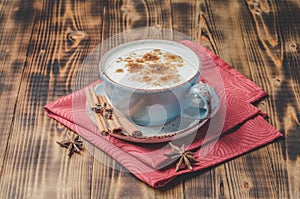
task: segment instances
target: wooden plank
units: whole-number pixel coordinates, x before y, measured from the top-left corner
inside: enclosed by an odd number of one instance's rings
[[[197,19],[199,12],[198,14],[199,8],[198,10],[199,5],[204,1],[198,1],[178,0],[171,0],[172,16],[172,28],[177,31],[186,35],[191,38],[195,40],[197,39],[196,34],[198,32],[194,31],[197,29],[198,25]]]
[[[78,1],[34,1],[36,11],[31,7],[21,13],[37,13],[32,16],[35,21],[34,26],[28,26],[32,33],[28,35],[31,39],[29,50],[21,48],[22,53],[27,53],[27,60],[21,81],[21,85],[10,136],[6,152],[1,179],[1,198],[49,198],[82,198],[91,196],[91,185],[93,157],[85,150],[81,156],[75,155],[69,160],[66,149],[57,146],[56,141],[64,138],[70,131],[60,124],[48,118],[42,107],[47,103],[72,92],[76,72],[85,56],[100,40],[99,28],[102,22],[95,13],[91,1],[86,2]],[[14,25],[22,22],[11,21]],[[18,19],[22,18],[18,12]],[[28,6],[27,1],[23,4]]]
[[[272,67],[271,62],[276,66],[282,60],[279,41],[277,41],[279,25],[278,23],[273,27],[278,14],[274,2],[261,1],[260,5],[253,6],[252,4],[259,4],[258,1],[247,1],[246,4],[234,1],[221,2],[215,1],[196,2],[201,11],[193,11],[198,14],[198,39],[201,44],[211,49],[227,62],[269,92],[274,96],[276,91],[272,85],[273,79],[270,78]],[[284,159],[284,154],[278,143],[269,145],[266,149],[260,149],[259,152],[249,154],[251,158],[250,164],[257,165],[258,161],[262,167],[253,166],[253,170],[249,166],[249,162],[244,160],[247,156],[236,159],[224,165],[227,171],[223,171],[223,166],[220,166],[216,169],[222,177],[223,181],[228,182],[224,194],[229,197],[247,198],[248,197],[289,197],[289,188],[287,176],[287,169],[284,164],[281,164]],[[276,110],[272,109],[267,112],[272,113],[273,120],[272,124],[279,128],[279,124]],[[268,44],[269,49],[266,51],[261,47],[257,41],[261,39]],[[188,30],[193,22],[188,22],[186,27],[180,22],[181,30]],[[248,21],[255,20],[257,14],[265,16],[264,17],[258,16],[260,20],[253,25]],[[187,187],[198,185],[192,181],[186,181]],[[280,177],[280,183],[274,183],[272,179],[276,179],[278,174]],[[195,193],[189,192],[188,197],[196,197],[196,190]],[[241,167],[241,173],[236,174],[236,167]],[[274,176],[272,170],[270,170],[270,166],[275,169],[276,173]],[[214,193],[218,190],[219,185],[216,185]],[[215,197],[223,198],[218,193]],[[230,8],[230,15],[226,14]],[[198,186],[195,190],[202,189]],[[180,7],[184,7],[180,1]],[[264,20],[266,17],[269,21]],[[177,24],[173,21],[174,26]],[[273,104],[277,103],[273,100]],[[268,175],[261,175],[266,173]],[[251,193],[249,191],[251,186]]]
[[[270,154],[270,163],[275,173],[275,183],[278,187],[275,189],[277,192],[277,197],[290,197],[295,198],[299,197],[300,187],[297,169],[299,170],[299,157],[295,159],[295,151],[299,150],[299,135],[295,132],[299,132],[300,126],[298,113],[300,112],[299,103],[299,72],[298,68],[299,58],[299,50],[297,53],[297,40],[299,40],[299,30],[294,28],[300,26],[296,19],[299,12],[299,1],[282,1],[278,2],[272,1],[264,1],[257,3],[249,1],[247,5],[255,23],[255,31],[257,35],[257,39],[261,45],[253,48],[253,53],[257,53],[256,60],[263,60],[263,63],[258,63],[251,72],[254,80],[260,83],[268,92],[270,96],[266,101],[259,104],[270,116],[269,122],[286,135],[286,141],[281,141],[279,146],[278,142],[267,147]],[[287,158],[287,164],[282,164],[283,160]],[[251,45],[254,46],[253,43],[258,41],[253,41]]]
[[[92,188],[91,186],[92,194],[92,198],[129,198],[127,197],[134,198],[154,198],[154,190],[149,188],[145,183],[143,183],[135,177],[127,170],[117,162],[115,161],[102,151],[95,149],[94,154],[95,160],[93,166],[93,171]]]
[[[34,9],[35,5],[32,1],[28,1],[26,4],[21,1],[1,1],[0,4],[0,75],[0,96],[1,94],[0,102],[1,106],[0,113],[0,164],[0,174],[2,173],[5,154],[7,147],[7,143],[10,137],[11,127],[14,116],[16,102],[19,92],[22,75],[26,58],[28,45],[30,41],[34,18],[38,11]],[[23,15],[26,20],[19,17],[19,15]],[[27,15],[26,11],[31,11]]]
[[[263,110],[270,114],[270,122],[278,129],[280,129],[280,121],[277,114],[275,97],[277,92],[276,84],[272,76],[274,75],[274,70],[280,61],[280,50],[281,42],[275,39],[280,38],[278,30],[280,25],[275,23],[278,12],[273,1],[267,2],[263,1],[259,2],[251,1],[247,1],[246,8],[238,10],[244,11],[238,15],[235,15],[238,23],[241,23],[240,27],[242,44],[239,48],[239,53],[245,56],[243,67],[236,66],[234,63],[232,65],[242,72],[269,93],[270,97],[266,101],[272,105],[267,108],[259,105]],[[247,177],[245,181],[250,188],[248,193],[243,197],[266,197],[268,198],[289,197],[288,189],[289,189],[287,174],[287,169],[285,165],[281,164],[284,159],[284,152],[278,147],[278,143],[268,145],[266,148],[260,149],[250,154],[251,161],[245,161],[244,158],[235,160],[236,164],[231,170],[236,170],[237,165],[244,164],[243,169],[242,169]],[[248,190],[240,189],[240,191],[233,190],[232,193],[239,194],[237,193]],[[252,20],[256,21],[253,25],[246,22],[251,21]],[[244,174],[240,174],[240,176],[235,176],[242,182],[240,178]],[[275,181],[273,179],[280,179],[280,183]],[[267,43],[262,46],[258,44],[261,43]],[[281,70],[276,71],[280,74]],[[240,197],[240,195],[235,195],[236,197]],[[249,14],[244,14],[247,13],[246,9],[247,9]],[[262,104],[266,104],[265,100]],[[247,70],[247,65],[250,67]]]
[[[292,198],[300,198],[300,179],[299,175],[300,167],[300,154],[299,156],[300,147],[299,143],[300,139],[299,133],[300,129],[300,79],[299,63],[300,63],[299,49],[300,41],[299,17],[300,3],[299,1],[286,1],[277,4],[278,14],[279,14],[278,19],[280,26],[282,53],[282,60],[281,65],[279,65],[283,75],[283,79],[279,76],[274,78],[274,82],[277,82],[276,88],[277,88],[274,98],[277,105],[276,108],[276,112],[278,112],[278,119],[282,125],[280,125],[281,131],[286,135],[285,143],[281,146],[285,153],[289,186],[289,193]]]
[[[121,5],[120,9],[121,16],[120,21],[124,30],[132,29],[151,26],[157,26],[157,25],[161,27],[170,29],[172,26],[171,9],[169,0],[157,1],[159,0],[151,1],[147,1],[141,0],[143,1],[133,0],[125,0]]]
[[[270,96],[267,100],[274,105],[267,109],[263,109],[268,113],[270,113],[270,122],[278,129],[280,129],[280,120],[277,115],[276,104],[279,105],[273,100],[277,92],[276,86],[272,77],[274,74],[274,69],[282,61],[281,50],[282,41],[278,41],[280,32],[278,31],[280,24],[275,23],[278,12],[275,6],[275,2],[269,1],[270,2],[263,1],[259,2],[251,1],[247,1],[247,9],[249,10],[250,16],[245,14],[236,15],[242,24],[238,27],[241,27],[243,36],[241,37],[245,49],[244,54],[246,57],[245,61],[249,62],[245,64],[250,66],[248,71],[243,72],[246,67],[242,67],[240,70],[268,92]],[[285,165],[281,164],[284,159],[284,154],[278,143],[268,145],[266,148],[260,149],[250,154],[251,161],[245,164],[245,168],[241,169],[246,173],[249,173],[246,181],[250,188],[248,193],[250,197],[284,198],[289,197],[289,188],[287,174],[287,169]],[[255,20],[254,26],[245,22]],[[281,69],[275,72],[281,73]],[[231,192],[237,194],[237,190]],[[231,169],[236,169],[236,165]],[[259,45],[263,42],[263,46]],[[276,181],[280,178],[280,182]],[[241,48],[239,52],[243,51]]]

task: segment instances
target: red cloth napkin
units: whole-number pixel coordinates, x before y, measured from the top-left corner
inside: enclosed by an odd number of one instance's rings
[[[209,50],[192,41],[183,41],[182,43],[195,51],[200,57],[203,65],[202,80],[212,86],[217,92],[220,97],[221,102],[220,109],[214,117],[196,132],[184,138],[177,140],[171,143],[180,145],[185,144],[187,150],[195,150],[195,158],[199,160],[198,164],[193,166],[193,172],[213,166],[243,154],[244,153],[271,142],[282,135],[271,125],[263,118],[267,115],[261,112],[258,108],[250,104],[262,98],[266,93],[251,81],[231,67]],[[192,171],[183,169],[175,173],[175,166],[164,154],[171,151],[167,143],[153,144],[138,144],[120,140],[111,136],[101,136],[97,130],[97,127],[89,118],[86,108],[86,102],[84,90],[82,89],[49,104],[45,106],[48,116],[60,122],[115,159],[138,178],[151,186],[156,188],[164,186],[178,176]],[[93,86],[101,82],[100,80],[90,85]]]

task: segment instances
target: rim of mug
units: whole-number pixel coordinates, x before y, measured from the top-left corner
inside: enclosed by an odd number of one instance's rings
[[[165,92],[163,91],[169,90],[173,90],[177,88],[181,87],[186,84],[189,83],[195,79],[195,83],[201,82],[199,79],[201,74],[202,68],[202,63],[200,58],[193,50],[186,46],[178,42],[172,41],[173,40],[155,39],[140,39],[142,40],[137,40],[125,43],[117,46],[107,51],[102,57],[99,64],[100,78],[101,76],[102,81],[104,81],[103,77],[105,77],[105,79],[109,81],[113,84],[121,88],[126,89],[138,91],[145,93],[145,92],[150,93]],[[145,88],[137,88],[124,85],[117,82],[111,79],[102,68],[107,57],[111,55],[111,53],[125,46],[134,44],[135,43],[141,43],[147,41],[159,41],[176,44],[188,50],[192,53],[193,53],[196,58],[198,62],[198,63],[194,65],[198,65],[198,69],[190,78],[183,82],[174,86],[172,86],[161,88],[154,88],[149,89]]]

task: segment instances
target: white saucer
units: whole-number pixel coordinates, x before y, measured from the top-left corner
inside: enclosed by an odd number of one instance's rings
[[[124,140],[139,143],[157,143],[168,142],[172,140],[181,138],[191,134],[198,130],[201,127],[211,118],[216,114],[218,110],[220,105],[218,96],[214,89],[209,90],[211,97],[211,102],[212,106],[208,118],[203,120],[199,120],[191,119],[182,115],[178,116],[175,120],[160,126],[140,126],[135,124],[137,128],[144,134],[140,137],[135,137],[128,135],[110,133],[111,136]],[[101,83],[95,87],[95,91],[97,95],[105,95],[103,88]],[[91,118],[93,114],[89,114]],[[89,112],[90,110],[88,107],[87,109]],[[92,117],[91,119],[93,122],[94,120]]]

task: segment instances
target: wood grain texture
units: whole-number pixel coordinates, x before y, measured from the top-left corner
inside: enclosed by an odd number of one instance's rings
[[[22,73],[24,69],[24,65],[26,61],[27,51],[29,45],[33,24],[33,17],[36,13],[32,13],[26,16],[24,11],[32,6],[34,8],[33,2],[28,2],[28,6],[20,1],[2,1],[0,4],[0,27],[4,27],[0,29],[0,96],[1,94],[0,102],[1,106],[0,113],[1,117],[0,122],[0,173],[1,174],[8,144],[13,120],[16,113],[15,110],[16,102],[21,83]],[[19,15],[25,15],[27,20],[22,20]]]
[[[0,198],[224,198],[300,198],[300,86],[299,81],[300,45],[299,24],[300,2],[296,0],[249,0],[239,1],[227,0],[223,1],[213,0],[173,0],[153,1],[141,0],[85,1],[77,0],[37,1],[2,0],[0,4],[0,118]],[[88,72],[95,71],[95,63],[91,63],[87,58],[100,42],[123,31],[144,26],[153,26],[173,29],[187,35],[214,52],[233,67],[252,80],[269,93],[268,97],[255,104],[269,115],[268,121],[283,133],[285,138],[220,165],[178,178],[175,182],[160,189],[153,189],[138,180],[117,162],[101,151],[86,142],[84,151],[79,155],[75,154],[69,160],[66,149],[58,146],[55,142],[73,133],[57,122],[48,118],[43,109],[44,105],[76,90],[98,78],[98,74]]]
[[[66,128],[47,118],[43,110],[44,105],[49,102],[72,91],[72,81],[75,75],[76,69],[80,66],[80,62],[89,48],[89,41],[86,32],[91,31],[95,30],[95,25],[93,24],[87,28],[80,22],[85,19],[85,4],[78,2],[72,4],[69,2],[36,1],[31,3],[37,7],[29,6],[26,1],[26,10],[21,12],[28,13],[37,13],[32,16],[32,23],[30,29],[30,33],[26,35],[30,40],[25,49],[19,49],[28,55],[22,76],[19,77],[22,83],[19,90],[14,119],[6,152],[1,180],[1,198],[82,198],[90,195],[91,170],[89,169],[93,159],[87,152],[82,154],[82,156],[76,156],[71,159],[64,155],[66,151],[56,145],[55,141],[62,139],[69,132]],[[16,15],[20,18],[14,20],[21,20],[22,16]],[[22,20],[19,24],[24,25]],[[89,29],[85,32],[84,28]],[[47,94],[52,92],[51,96]]]
[[[272,41],[276,45],[272,38],[277,38],[277,32],[270,34],[268,25],[276,31],[278,29],[274,25],[275,21],[269,22],[264,22],[262,16],[259,21],[266,25],[256,23],[257,8],[253,15],[252,1],[248,1],[246,5],[236,3],[220,4],[215,4],[210,2],[209,9],[222,10],[231,9],[232,15],[225,15],[221,12],[211,12],[211,17],[208,13],[207,21],[211,20],[214,27],[210,27],[211,32],[216,31],[210,35],[215,35],[219,37],[214,40],[219,48],[215,52],[231,65],[240,71],[266,90],[272,97],[274,88],[271,87],[270,72],[277,63],[279,58],[276,58],[277,54],[271,54],[272,50],[267,51],[258,43],[264,36],[264,42],[268,43],[268,39]],[[237,166],[241,167],[241,173],[237,174],[232,182],[232,175],[228,175],[227,180],[230,181],[228,189],[230,190],[231,197],[244,198],[254,198],[258,197],[267,198],[275,198],[288,196],[289,185],[287,179],[283,177],[287,171],[286,167],[277,163],[277,159],[273,159],[265,153],[251,153],[252,161],[243,161],[245,157],[235,160],[233,160],[234,164],[225,164],[229,171],[234,171]],[[279,178],[283,181],[280,183],[276,183],[277,175],[273,175],[271,170],[264,170],[274,166],[273,164],[281,166],[276,168]],[[263,17],[273,19],[276,14],[276,10],[269,9],[265,15],[271,15]],[[248,165],[267,162],[265,166],[251,169]],[[267,147],[270,151],[276,150],[277,153],[283,155],[282,151],[278,151],[274,144]],[[218,29],[223,30],[231,26],[231,30],[219,33]],[[271,118],[278,118],[272,114]],[[278,111],[274,110],[270,112],[276,113]],[[261,2],[261,4],[267,4],[267,2]],[[274,51],[274,52],[279,48],[276,46]],[[255,23],[250,24],[252,19]],[[246,175],[250,177],[242,178]],[[239,187],[237,192],[235,187]],[[285,158],[282,155],[280,159]],[[247,188],[244,189],[244,183]],[[261,174],[267,173],[266,176]],[[260,2],[256,1],[257,5]],[[256,26],[250,27],[253,24]],[[230,48],[230,53],[227,52]],[[242,37],[243,42],[240,41]],[[244,56],[240,58],[237,56]],[[261,189],[265,191],[258,191]],[[268,5],[264,5],[264,8]]]

